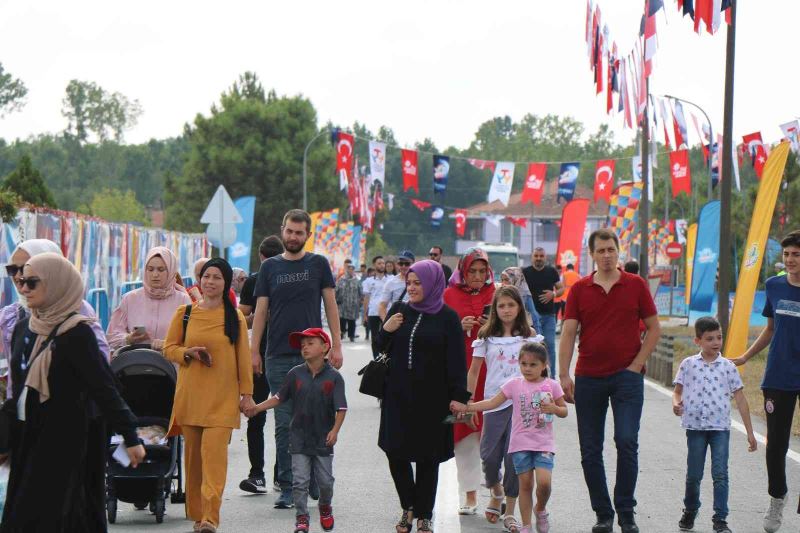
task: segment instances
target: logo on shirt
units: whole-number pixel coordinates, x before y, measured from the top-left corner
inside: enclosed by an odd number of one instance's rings
[[[294,283],[296,282],[307,281],[310,279],[308,270],[298,273],[280,274],[276,276],[276,280],[277,284]]]
[[[782,299],[778,301],[775,311],[775,314],[786,316],[796,317],[796,318],[800,317],[800,302],[789,300]]]

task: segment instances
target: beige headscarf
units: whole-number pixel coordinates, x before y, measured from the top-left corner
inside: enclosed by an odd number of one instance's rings
[[[31,258],[25,266],[24,274],[27,278],[35,276],[41,279],[41,289],[45,295],[43,306],[31,310],[29,329],[38,335],[33,347],[32,358],[25,385],[38,391],[42,403],[49,399],[48,375],[52,358],[52,342],[41,349],[42,345],[57,326],[56,336],[62,334],[81,323],[91,323],[91,319],[78,313],[83,299],[84,283],[78,270],[60,254],[46,253]]]
[[[148,297],[155,299],[164,299],[172,295],[176,290],[180,290],[174,280],[178,271],[178,261],[173,252],[165,247],[157,246],[149,250],[146,258],[145,265],[148,265],[151,260],[157,256],[163,260],[167,269],[164,288],[155,288],[149,285],[146,272],[143,276],[143,282],[144,290]]]

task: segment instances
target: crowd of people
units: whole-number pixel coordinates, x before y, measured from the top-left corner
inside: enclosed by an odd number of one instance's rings
[[[557,449],[552,425],[575,410],[584,478],[596,518],[592,533],[612,532],[615,518],[624,533],[639,532],[635,519],[639,427],[644,399],[644,367],[661,334],[657,311],[645,280],[619,265],[619,242],[613,231],[597,230],[587,240],[596,271],[582,279],[569,264],[563,272],[548,263],[544,249],[535,248],[529,268],[507,267],[496,279],[488,255],[479,248],[467,249],[452,272],[442,264],[442,248],[434,246],[420,262],[410,249],[357,266],[349,261],[336,273],[324,256],[305,251],[312,221],[306,211],[290,210],[284,217],[279,236],[269,236],[259,244],[260,269],[249,275],[218,258],[197,261],[193,287],[183,288],[174,252],[158,246],[147,253],[142,287],[124,295],[104,333],[87,301],[80,274],[53,242],[37,239],[21,242],[5,267],[19,294],[18,301],[0,311],[0,332],[10,363],[8,393],[0,421],[0,461],[9,461],[11,472],[0,531],[106,531],[104,478],[108,427],[121,436],[132,469],[147,458],[137,435],[137,420],[119,391],[108,362],[122,348],[140,345],[159,352],[179,370],[168,435],[181,435],[185,444],[186,516],[200,533],[214,533],[219,526],[231,433],[246,415],[250,470],[239,489],[257,493],[267,491],[264,430],[267,410],[274,410],[276,463],[271,470],[276,509],[295,509],[297,533],[310,530],[309,497],[318,500],[319,524],[325,532],[333,529],[334,451],[347,412],[341,344],[346,337],[354,343],[360,322],[377,358],[389,365],[380,410],[378,445],[385,454],[400,504],[396,533],[432,532],[440,463],[455,457],[462,515],[477,515],[479,487],[491,492],[482,516],[510,533],[550,531],[549,503]],[[721,325],[712,317],[699,318],[694,328],[698,354],[683,361],[676,375],[672,407],[688,437],[684,508],[677,526],[691,531],[698,513],[706,449],[711,449],[714,532],[730,532],[727,522],[730,404],[733,397],[746,429],[749,450],[757,447],[737,367],[769,346],[763,389],[768,432],[767,463],[770,502],[763,528],[769,533],[779,529],[788,493],[785,462],[795,404],[800,396],[799,341],[795,333],[800,314],[800,230],[782,240],[785,274],[767,280],[766,329],[738,359],[723,358]],[[602,453],[608,407],[612,410],[617,461],[612,501]],[[572,371],[576,339],[579,357]],[[560,317],[560,345],[555,350]],[[323,311],[330,334],[323,329]]]

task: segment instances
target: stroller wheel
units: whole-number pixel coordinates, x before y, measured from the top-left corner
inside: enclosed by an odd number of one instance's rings
[[[116,520],[117,508],[117,499],[108,499],[106,503],[107,513],[107,518],[109,523],[114,524]]]
[[[148,507],[148,502],[144,502],[138,501],[140,502],[134,502],[134,506],[136,510],[143,510]]]
[[[165,501],[163,498],[159,498],[154,505],[155,510],[154,511],[156,518],[156,522],[160,524],[163,520],[165,512]]]

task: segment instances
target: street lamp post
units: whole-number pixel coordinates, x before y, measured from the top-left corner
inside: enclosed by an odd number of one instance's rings
[[[309,141],[305,148],[303,158],[302,184],[303,192],[303,210],[306,211],[308,210],[307,201],[307,159],[308,151],[313,142],[324,134],[328,134],[330,130],[323,129]]]
[[[663,97],[682,102],[692,106],[699,110],[704,116],[708,124],[709,130],[710,144],[708,162],[709,177],[708,184],[708,201],[711,201],[713,192],[712,187],[711,171],[712,167],[712,155],[711,151],[713,148],[713,126],[708,115],[703,108],[696,104],[685,99],[670,95],[663,95]],[[703,142],[701,138],[701,143]],[[720,151],[721,147],[719,147]]]

